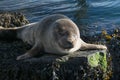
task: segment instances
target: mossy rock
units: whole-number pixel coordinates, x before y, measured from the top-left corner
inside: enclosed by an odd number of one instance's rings
[[[4,13],[0,13],[0,26],[7,28],[12,27],[17,27],[22,26],[29,23],[29,22],[22,13],[10,12],[2,12]]]

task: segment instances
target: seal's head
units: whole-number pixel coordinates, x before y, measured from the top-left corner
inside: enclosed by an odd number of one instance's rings
[[[77,43],[77,41],[80,36],[79,30],[76,24],[70,20],[68,19],[61,19],[57,20],[54,24],[54,29],[53,34],[55,38],[55,40],[60,48],[63,49],[69,49],[67,50],[74,48],[74,47]]]

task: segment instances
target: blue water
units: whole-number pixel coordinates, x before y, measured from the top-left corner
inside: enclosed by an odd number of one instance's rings
[[[7,11],[11,11],[20,12],[24,13],[27,18],[30,22],[33,22],[38,21],[43,17],[50,14],[59,13],[67,15],[69,17],[81,28],[81,27],[90,31],[92,30],[97,32],[99,33],[102,29],[106,29],[110,31],[114,29],[115,27],[119,27],[120,21],[120,0],[0,0],[0,12]]]

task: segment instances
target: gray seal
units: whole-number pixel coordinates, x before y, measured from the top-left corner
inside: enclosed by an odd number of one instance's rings
[[[52,14],[54,15],[50,15],[42,19],[41,21],[29,24],[21,27],[11,28],[1,28],[0,26],[0,38],[11,39],[20,39],[29,44],[33,46],[33,47],[24,54],[17,57],[17,61],[18,60],[29,58],[34,56],[38,54],[43,50],[48,53],[52,53],[60,55],[73,53],[74,52],[78,50],[98,49],[107,49],[107,47],[103,45],[90,44],[83,41],[80,37],[80,32],[76,24],[70,19],[66,16],[61,14]],[[6,36],[8,37],[5,37]]]

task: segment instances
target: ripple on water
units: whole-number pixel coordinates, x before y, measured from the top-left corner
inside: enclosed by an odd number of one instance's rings
[[[0,12],[3,11],[15,11],[24,13],[28,20],[31,22],[39,21],[41,18],[47,15],[55,13],[61,13],[66,15],[76,22],[77,24],[81,24],[81,23],[86,25],[87,24],[92,29],[100,31],[101,28],[102,30],[101,24],[104,25],[102,26],[107,26],[107,30],[110,27],[110,29],[114,27],[110,26],[108,26],[106,25],[111,24],[118,25],[120,20],[120,0],[0,0]],[[96,23],[100,23],[100,24],[97,24],[98,27],[91,26]]]

